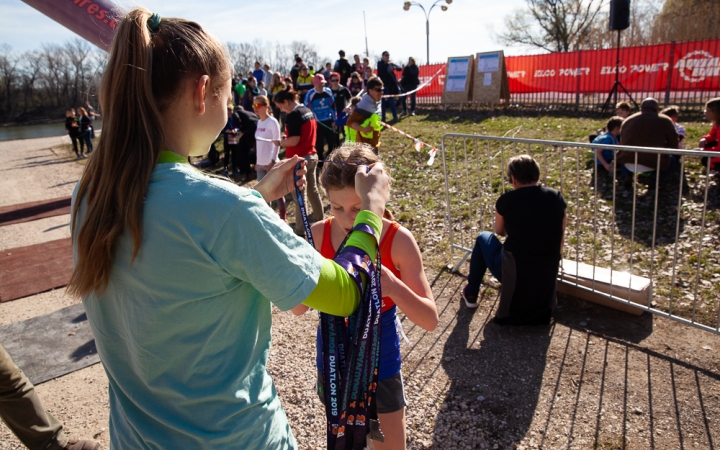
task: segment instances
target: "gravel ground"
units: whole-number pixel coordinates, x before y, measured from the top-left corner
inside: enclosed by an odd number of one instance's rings
[[[627,449],[716,448],[720,439],[720,337],[660,318],[631,316],[572,298],[561,298],[554,324],[545,327],[501,328],[489,322],[498,299],[497,287],[486,287],[478,310],[470,311],[459,303],[464,277],[429,268],[428,272],[440,313],[440,322],[435,332],[426,332],[403,320],[411,345],[403,345],[404,360],[403,373],[408,401],[408,447],[412,449],[517,448]],[[269,367],[301,449],[324,448],[323,411],[314,392],[314,334],[317,321],[313,313],[298,317],[275,310],[272,348]],[[69,195],[83,168],[58,149],[56,154],[48,149],[52,139],[0,143],[0,151],[9,163],[0,182],[0,206]],[[41,384],[37,389],[47,408],[63,422],[70,436],[108,441],[107,379],[99,364]],[[47,313],[77,302],[57,290],[0,305],[0,326]],[[66,216],[0,229],[1,249],[42,242],[49,228],[67,223]],[[5,426],[0,423],[0,449],[23,448]],[[436,249],[441,256],[446,249]]]

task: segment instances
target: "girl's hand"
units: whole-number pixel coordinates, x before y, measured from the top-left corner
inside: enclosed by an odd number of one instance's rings
[[[702,138],[699,142],[699,147],[701,148],[705,148],[706,142],[707,142],[705,138]]]
[[[284,196],[289,193],[294,191],[295,186],[294,179],[294,169],[298,162],[302,163],[301,168],[295,173],[300,177],[297,182],[297,186],[302,190],[305,186],[306,163],[303,159],[296,155],[291,158],[275,163],[274,166],[260,182],[255,185],[255,190],[261,193],[262,197],[266,202],[270,202]]]
[[[363,165],[359,165],[355,177],[355,190],[361,200],[361,208],[375,213],[378,217],[382,217],[385,210],[385,206],[390,198],[390,178],[384,170],[383,164],[379,162],[369,166],[370,170],[368,173],[368,166]]]
[[[399,285],[402,284],[404,287],[404,283],[392,272],[388,270],[383,267],[383,269],[381,272],[381,277],[382,295],[392,298],[396,298]]]

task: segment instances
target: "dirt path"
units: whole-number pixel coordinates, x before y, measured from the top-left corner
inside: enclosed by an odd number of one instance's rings
[[[720,337],[652,316],[635,317],[571,298],[562,298],[555,323],[547,327],[508,329],[490,323],[499,292],[487,287],[477,311],[466,310],[459,302],[463,276],[428,270],[441,318],[436,331],[428,333],[404,320],[411,346],[402,344],[408,413],[409,448],[458,449],[469,448],[628,449],[716,448],[720,443]],[[314,341],[316,316],[310,313],[300,318],[275,310],[270,369],[300,448],[324,448],[324,415],[314,391]],[[7,162],[0,184],[0,206],[69,195],[83,167],[48,148],[56,138],[0,144],[0,153]],[[107,379],[99,364],[39,385],[38,390],[47,408],[63,422],[71,436],[108,441]],[[60,217],[0,228],[0,250],[68,236],[68,217]],[[23,320],[78,302],[57,290],[0,305],[0,325]],[[4,425],[0,424],[0,449],[22,448]],[[438,248],[436,257],[446,250]]]

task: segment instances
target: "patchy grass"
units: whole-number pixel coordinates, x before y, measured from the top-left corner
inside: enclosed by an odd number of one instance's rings
[[[720,267],[718,263],[720,187],[715,179],[707,180],[698,159],[686,158],[682,188],[679,170],[662,182],[656,196],[653,178],[639,177],[636,196],[618,180],[614,183],[611,175],[601,173],[595,188],[592,154],[585,149],[569,146],[562,148],[480,142],[475,140],[457,139],[446,141],[450,197],[455,242],[471,248],[475,236],[481,231],[491,229],[495,201],[502,192],[511,189],[503,177],[508,158],[515,154],[530,153],[539,161],[544,184],[562,191],[568,203],[568,221],[564,257],[654,279],[653,307],[712,326],[717,326],[718,292],[713,288],[720,275]],[[435,166],[427,167],[427,153],[414,151],[411,140],[387,129],[382,135],[381,155],[392,171],[395,180],[393,197],[390,208],[398,220],[414,232],[427,264],[437,269],[451,262],[455,263],[462,254],[457,251],[450,257],[448,231],[445,222],[445,190],[442,161],[439,154]],[[578,117],[539,116],[535,117],[492,116],[486,113],[433,111],[428,114],[404,119],[396,126],[423,141],[439,147],[445,133],[477,134],[585,143],[605,121]],[[709,124],[700,122],[684,122],[688,130],[687,146],[692,147],[709,128]],[[708,191],[704,228],[701,224],[706,186]],[[652,227],[657,210],[657,228]]]

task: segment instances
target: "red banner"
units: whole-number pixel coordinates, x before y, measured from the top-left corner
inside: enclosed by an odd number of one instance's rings
[[[418,91],[416,95],[419,99],[442,96],[444,86],[445,76],[444,72],[438,75],[432,80],[431,84]],[[422,84],[426,82],[441,69],[445,67],[445,64],[433,64],[427,65],[419,66],[419,75],[420,83]]]
[[[511,94],[552,92],[585,94],[608,93],[615,81],[616,62],[619,58],[618,79],[629,92],[661,92],[667,89],[671,91],[709,91],[720,90],[720,40],[711,40],[622,48],[618,54],[616,49],[582,51],[525,56],[505,57]],[[444,73],[436,78],[431,85],[418,92],[418,98],[424,98],[443,95]],[[443,64],[420,66],[421,84],[433,75]]]
[[[719,40],[622,48],[619,53],[614,49],[513,57],[506,58],[511,93],[561,92],[587,94],[608,92],[615,81],[616,62],[619,58],[618,79],[628,91],[643,92],[665,91],[668,87],[672,91],[720,90]]]

